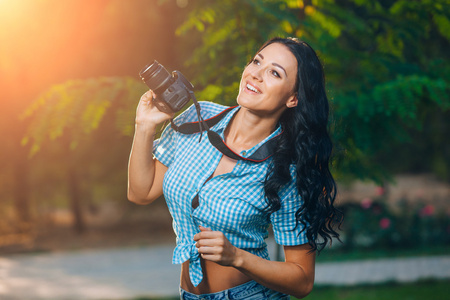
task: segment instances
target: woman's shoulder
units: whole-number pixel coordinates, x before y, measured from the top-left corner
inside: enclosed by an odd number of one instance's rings
[[[229,107],[224,105],[212,102],[206,101],[200,101],[199,103],[201,107],[202,112],[204,111],[211,114],[216,115]]]
[[[199,101],[200,108],[201,108],[200,112],[203,119],[207,119],[217,115],[218,114],[229,107],[229,106],[222,105],[217,103],[206,101]],[[181,123],[192,122],[197,122],[198,118],[195,105],[193,104],[182,113],[177,118]]]

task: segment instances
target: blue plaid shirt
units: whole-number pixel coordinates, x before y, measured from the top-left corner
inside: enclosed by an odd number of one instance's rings
[[[292,181],[280,191],[281,207],[277,212],[270,213],[265,197],[264,184],[266,174],[271,158],[259,163],[244,161],[238,161],[232,172],[216,176],[208,180],[217,167],[222,155],[209,141],[205,132],[199,144],[199,133],[186,135],[175,131],[169,125],[164,131],[161,138],[155,141],[153,152],[155,157],[168,168],[164,178],[163,187],[164,196],[173,219],[173,228],[177,237],[177,244],[173,256],[173,263],[180,264],[188,260],[191,281],[196,287],[203,278],[199,255],[193,237],[199,231],[199,226],[209,227],[214,231],[221,231],[233,245],[263,258],[269,259],[265,240],[268,236],[268,226],[272,224],[276,242],[281,245],[300,245],[308,242],[304,232],[300,233],[303,227],[295,220],[295,213],[302,203],[295,184],[295,167],[291,168]],[[208,102],[200,102],[203,119],[211,118],[228,107]],[[197,121],[196,108],[192,106],[174,120],[176,125]],[[239,107],[236,107],[211,129],[223,137],[225,128]],[[280,127],[263,141],[250,149],[240,152],[240,156],[247,157],[253,154],[261,145],[282,131]],[[197,194],[199,205],[194,209],[191,203]]]

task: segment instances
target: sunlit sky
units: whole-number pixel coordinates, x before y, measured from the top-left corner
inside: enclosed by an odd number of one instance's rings
[[[63,74],[68,57],[72,56],[80,45],[80,33],[84,32],[88,23],[82,22],[82,18],[78,19],[70,18],[69,11],[71,1],[52,1],[0,0],[0,38],[1,42],[0,49],[0,66],[2,73],[2,79],[8,82],[8,87],[15,93],[15,89],[20,88],[21,93],[34,92],[42,85],[54,80],[55,72]],[[73,6],[74,13],[77,9]],[[91,11],[87,10],[86,15]]]
[[[3,92],[0,99],[0,108],[3,113],[6,108],[15,112],[22,109],[52,84],[60,83],[69,79],[102,76],[137,74],[138,69],[151,57],[156,56],[151,49],[156,47],[149,42],[161,26],[151,26],[163,19],[156,0],[131,2],[115,0],[100,0],[90,1],[68,0],[0,0],[0,88]]]

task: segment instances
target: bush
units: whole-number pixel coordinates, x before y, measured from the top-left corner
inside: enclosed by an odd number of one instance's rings
[[[376,199],[365,198],[359,204],[351,203],[347,203],[340,206],[340,208],[343,212],[345,217],[341,233],[343,242],[342,246],[344,250],[370,249],[403,248],[420,247],[429,245],[438,246],[445,246],[450,245],[450,220],[448,212],[437,210],[436,207],[430,204],[423,204],[410,205],[406,200],[400,201],[397,207],[391,207],[386,204],[382,196]]]

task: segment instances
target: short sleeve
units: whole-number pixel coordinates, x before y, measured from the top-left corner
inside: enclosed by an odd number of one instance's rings
[[[272,213],[270,217],[274,233],[275,241],[280,245],[290,246],[308,243],[308,240],[306,236],[306,231],[303,224],[297,220],[295,215],[297,211],[303,203],[299,194],[295,186],[295,181],[293,181],[283,193],[285,195],[281,195],[281,205],[280,209]]]
[[[153,148],[153,154],[156,159],[166,166],[169,167],[173,161],[175,156],[175,152],[177,144],[177,132],[172,128],[169,123],[164,130],[160,138],[154,141]]]
[[[179,133],[174,130],[169,123],[164,130],[160,138],[154,141],[153,146],[153,153],[154,157],[167,167],[169,167],[175,159],[178,141]],[[201,107],[201,112],[203,119],[207,119],[213,117],[228,107],[210,102],[202,101],[198,103]],[[192,105],[174,119],[175,125],[179,126],[185,123],[198,121],[198,117],[195,105]]]
[[[168,167],[171,165],[175,158],[178,138],[179,133],[174,130],[169,123],[165,128],[160,138],[154,141],[153,146],[153,154],[155,158],[163,164]],[[177,117],[172,121],[178,126],[189,121],[190,117],[193,113],[193,105]]]

